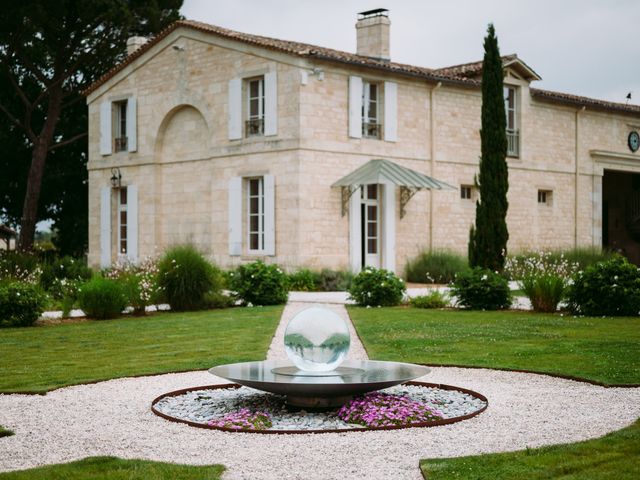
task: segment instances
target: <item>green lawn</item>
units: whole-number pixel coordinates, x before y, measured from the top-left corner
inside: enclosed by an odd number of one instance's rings
[[[504,453],[445,459],[422,460],[419,465],[426,480],[475,480],[479,479],[510,480],[522,479],[533,480],[561,479],[566,480],[634,480],[640,478],[640,420],[633,425],[601,438],[573,444],[552,446],[509,453]]]
[[[0,473],[0,479],[5,480],[155,480],[219,480],[224,469],[222,465],[202,466],[191,466],[136,460],[124,460],[112,457],[93,457],[66,464],[54,465],[16,472]]]
[[[3,437],[7,437],[13,435],[14,433],[10,430],[5,429],[5,428],[0,425],[0,438]]]
[[[349,313],[371,359],[409,362],[425,364],[463,365],[493,368],[519,369],[579,377],[608,384],[640,384],[640,317],[603,318],[574,318],[570,316],[548,315],[523,312],[481,312],[446,310],[424,310],[400,307],[369,309],[350,307]]]
[[[163,313],[145,317],[130,317],[113,320],[95,321],[39,327],[0,329],[0,392],[43,392],[64,386],[128,376],[203,369],[219,364],[264,359],[282,311],[282,306],[258,308],[240,308],[183,313]]]

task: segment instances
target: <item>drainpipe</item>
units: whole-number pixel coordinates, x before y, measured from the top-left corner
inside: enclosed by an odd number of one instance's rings
[[[579,114],[585,111],[586,107],[584,106],[575,112],[575,139],[574,174],[574,248],[578,248],[578,205],[579,187],[578,183],[579,179],[579,170],[578,166],[579,156]]]
[[[434,109],[435,111],[434,92],[442,86],[442,82],[438,82],[430,91],[430,116],[429,120],[430,126],[430,156],[431,160],[430,165],[430,176],[435,179],[435,135],[434,128],[435,130]],[[434,193],[432,189],[429,192],[430,203],[429,201],[429,252],[433,251],[433,229],[434,207]]]

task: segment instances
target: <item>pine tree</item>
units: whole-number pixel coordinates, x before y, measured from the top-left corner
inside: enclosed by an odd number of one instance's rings
[[[469,261],[471,266],[477,266],[497,271],[503,271],[508,235],[506,220],[507,209],[508,173],[506,161],[507,142],[506,131],[506,122],[503,87],[503,68],[494,27],[490,24],[484,42],[484,53],[482,79],[481,157],[477,183],[481,197],[476,203],[476,212],[475,227],[471,226],[469,245]]]

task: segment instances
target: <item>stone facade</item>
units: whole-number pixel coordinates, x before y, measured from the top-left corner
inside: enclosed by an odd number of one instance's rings
[[[402,273],[406,261],[426,249],[448,249],[466,253],[469,226],[475,221],[475,190],[471,199],[461,198],[460,185],[473,185],[479,162],[481,93],[477,85],[437,82],[384,70],[326,60],[315,60],[185,27],[176,28],[89,92],[89,261],[93,266],[118,257],[118,188],[111,188],[112,169],[119,168],[122,186],[136,186],[136,208],[129,211],[129,241],[136,241],[135,258],[155,255],[171,244],[191,242],[224,269],[259,258],[293,269],[304,266],[314,268],[348,268],[353,265],[349,245],[349,215],[341,215],[341,190],[330,185],[370,160],[380,157],[450,184],[454,190],[418,191],[406,206],[406,215],[401,219],[398,194],[395,201],[395,271]],[[517,88],[520,155],[509,158],[509,250],[602,245],[602,181],[605,169],[640,173],[640,153],[632,153],[627,146],[628,131],[640,128],[640,114],[552,102],[531,94],[529,81],[507,66],[505,82]],[[392,81],[397,87],[397,139],[391,140],[349,137],[349,81],[353,75],[379,85]],[[232,80],[268,76],[275,78],[277,129],[275,134],[230,139]],[[249,252],[248,184],[243,180],[238,198],[229,195],[233,178],[268,178],[274,179],[274,251]],[[101,154],[101,105],[127,98],[135,100],[136,151]],[[231,254],[232,229],[240,229],[241,249]],[[538,201],[538,191],[549,192],[546,204]],[[244,79],[242,112],[247,109]],[[238,211],[240,224],[232,225]]]

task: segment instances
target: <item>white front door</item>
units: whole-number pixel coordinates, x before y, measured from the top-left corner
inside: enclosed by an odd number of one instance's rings
[[[381,265],[381,246],[380,242],[381,238],[380,231],[380,205],[379,201],[380,195],[380,190],[379,185],[374,184],[364,186],[361,190],[361,206],[362,256],[362,266],[371,266],[379,269]]]

